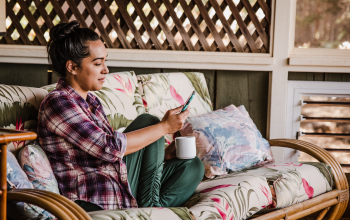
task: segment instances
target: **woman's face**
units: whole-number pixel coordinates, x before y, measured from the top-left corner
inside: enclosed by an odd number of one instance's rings
[[[75,79],[78,84],[83,91],[96,91],[102,89],[103,85],[105,81],[105,74],[109,73],[108,67],[106,65],[107,52],[105,46],[101,40],[91,41],[87,42],[90,51],[90,55],[82,60],[80,67],[77,68],[76,73]]]

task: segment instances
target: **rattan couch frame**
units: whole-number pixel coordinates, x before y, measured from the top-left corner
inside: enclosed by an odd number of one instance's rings
[[[346,209],[349,198],[349,186],[345,175],[339,163],[325,150],[315,145],[301,140],[285,139],[275,139],[273,140],[269,140],[270,146],[281,147],[286,147],[302,151],[312,156],[318,160],[331,166],[334,174],[335,189],[331,191],[308,200],[285,208],[273,211],[266,214],[253,216],[252,219],[259,220],[278,220],[282,219],[291,220],[298,219],[320,211],[316,219],[319,220],[326,218],[332,220],[336,220],[340,219]],[[91,217],[80,207],[77,204],[65,197],[51,192],[33,189],[17,189],[12,191],[8,192],[7,199],[9,201],[22,201],[36,205],[43,208],[57,217],[57,219],[68,220],[91,220]]]

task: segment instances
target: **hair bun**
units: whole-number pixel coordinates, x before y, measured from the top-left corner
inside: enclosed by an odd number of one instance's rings
[[[74,32],[79,28],[80,24],[78,21],[75,20],[68,23],[61,23],[53,27],[50,31],[50,39],[53,41],[58,41],[64,38],[68,35]]]

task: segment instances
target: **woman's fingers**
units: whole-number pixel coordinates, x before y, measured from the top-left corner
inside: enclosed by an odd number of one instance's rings
[[[176,114],[180,112],[182,110],[183,106],[179,106],[179,107],[169,110],[169,113],[172,114]]]
[[[185,121],[188,116],[190,111],[190,107],[188,107],[185,111],[180,113],[180,112],[183,107],[184,106],[180,106],[174,109],[168,110],[164,117],[163,117],[162,121],[166,123],[167,124],[168,132],[169,133],[173,133],[180,130],[183,126]]]

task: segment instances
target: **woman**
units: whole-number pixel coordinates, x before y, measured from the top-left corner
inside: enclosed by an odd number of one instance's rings
[[[123,133],[113,131],[105,115],[101,104],[97,98],[87,91],[100,90],[109,71],[106,65],[107,53],[103,43],[95,32],[87,28],[80,28],[77,20],[69,23],[61,23],[50,30],[50,40],[47,47],[48,56],[54,70],[60,77],[56,89],[49,94],[42,103],[39,112],[38,134],[40,143],[47,154],[57,180],[61,194],[76,202],[88,211],[102,209],[115,209],[137,207],[168,207],[181,206],[193,193],[204,175],[204,166],[197,157],[190,160],[181,160],[174,158],[175,149],[173,142],[164,152],[164,135],[180,130],[189,113],[189,109],[179,114],[181,107],[168,111],[162,120],[147,114],[141,115],[132,122]]]

